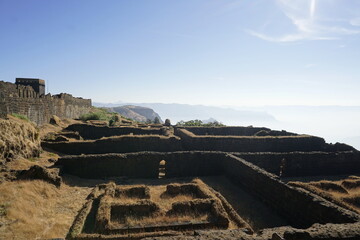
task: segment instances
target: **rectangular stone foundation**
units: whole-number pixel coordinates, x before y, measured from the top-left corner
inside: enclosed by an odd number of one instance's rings
[[[249,225],[239,216],[234,216],[234,211],[224,198],[218,198],[218,193],[214,194],[212,190],[200,180],[195,180],[195,182],[180,184],[169,184],[165,186],[117,186],[113,184],[101,185],[95,188],[91,196],[91,198],[81,211],[74,223],[70,235],[77,239],[92,239],[96,236],[100,236],[106,238],[110,237],[116,239],[120,238],[135,239],[145,236],[175,235],[190,231],[205,229],[227,229],[231,226],[233,228],[246,228],[251,231]],[[163,199],[160,201],[154,202],[157,199]],[[82,229],[78,233],[76,229]]]

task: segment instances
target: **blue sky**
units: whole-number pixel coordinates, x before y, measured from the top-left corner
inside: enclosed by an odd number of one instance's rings
[[[30,77],[46,79],[51,93],[65,92],[102,102],[151,102],[246,106],[257,105],[360,105],[360,0],[240,0],[236,1],[194,0],[177,1],[173,0],[61,0],[0,0],[0,80],[14,81],[16,77]]]

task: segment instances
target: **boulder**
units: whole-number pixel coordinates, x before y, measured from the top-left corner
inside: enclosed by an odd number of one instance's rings
[[[56,125],[60,125],[61,121],[60,118],[55,115],[53,115],[50,119],[50,124]]]
[[[57,174],[48,170],[48,169],[41,166],[35,165],[33,166],[27,170],[22,170],[17,172],[17,179],[20,180],[34,180],[36,179],[45,181],[55,185],[55,186],[60,187],[62,181],[61,177]]]

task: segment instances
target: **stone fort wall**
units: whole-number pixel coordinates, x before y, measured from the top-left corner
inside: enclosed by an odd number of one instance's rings
[[[27,116],[32,121],[39,125],[48,123],[52,115],[55,115],[61,118],[77,118],[81,115],[89,112],[91,105],[91,99],[76,98],[69,94],[62,93],[57,95],[53,95],[49,94],[40,96],[32,87],[13,84],[8,82],[0,81],[0,117],[6,117],[7,114],[15,113]]]

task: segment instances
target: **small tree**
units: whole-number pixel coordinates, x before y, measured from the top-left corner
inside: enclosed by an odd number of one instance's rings
[[[175,125],[180,126],[191,126],[202,127],[215,127],[226,126],[220,122],[216,121],[211,122],[207,123],[203,123],[201,120],[195,119],[196,120],[192,120],[186,121],[186,122],[182,120]]]
[[[160,124],[160,121],[158,117],[155,117],[154,122],[154,124]]]
[[[114,121],[117,122],[121,122],[121,118],[119,114],[116,114],[114,118]]]
[[[170,119],[166,119],[165,122],[165,124],[163,125],[167,126],[171,126],[171,124]]]

